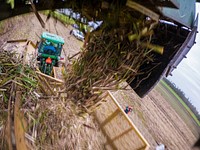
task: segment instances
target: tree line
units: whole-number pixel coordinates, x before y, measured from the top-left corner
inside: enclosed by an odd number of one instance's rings
[[[185,93],[173,83],[169,80],[167,78],[163,78],[164,82],[166,82],[170,87],[171,88],[175,91],[178,96],[182,99],[191,110],[195,115],[198,119],[199,121],[200,119],[200,114],[195,106],[193,105],[188,97],[186,97]]]

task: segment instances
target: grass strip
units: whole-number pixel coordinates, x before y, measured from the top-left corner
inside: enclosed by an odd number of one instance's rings
[[[192,117],[198,125],[199,126],[200,126],[200,122],[195,115],[191,110],[186,104],[179,96],[165,81],[161,80],[161,83],[173,94],[176,98],[183,106]]]

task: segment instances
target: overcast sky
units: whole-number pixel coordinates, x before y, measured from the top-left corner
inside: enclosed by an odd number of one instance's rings
[[[200,113],[200,31],[198,35],[197,33],[196,42],[196,43],[189,52],[186,56],[187,56],[187,58],[182,60],[180,64],[178,66],[172,73],[173,76],[167,78],[170,80],[174,83],[175,83],[177,87],[181,89],[190,100],[192,103],[197,109]],[[199,14],[200,16],[200,4],[199,2],[196,6],[196,10]],[[200,20],[199,18],[198,25],[198,32],[200,29]]]

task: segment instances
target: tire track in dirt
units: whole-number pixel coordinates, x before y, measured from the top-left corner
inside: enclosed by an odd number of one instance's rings
[[[176,98],[172,95],[171,94],[160,82],[156,88],[161,94],[164,98],[166,98],[168,103],[175,109],[179,116],[183,119],[185,123],[190,129],[196,138],[200,137],[199,136],[200,129],[196,122],[194,120],[191,116],[188,111],[183,108],[182,104],[178,101],[176,101]]]
[[[184,149],[186,150],[191,149],[194,139],[194,136],[187,126],[184,122],[170,106],[164,101],[155,97],[155,96],[152,92],[148,95],[149,99],[147,100],[151,100],[153,104],[157,110],[157,113],[159,117],[164,124],[163,127],[163,131],[169,132],[169,136],[167,133],[167,136],[163,138],[166,139],[171,143],[173,148],[176,149]],[[173,137],[176,139],[171,139]]]
[[[154,89],[148,95],[143,98],[142,99],[137,96],[135,92],[130,90],[126,91],[124,91],[116,92],[122,106],[126,106],[128,105],[133,107],[133,113],[129,114],[129,116],[144,136],[151,146],[150,148],[151,150],[155,150],[156,142],[160,142],[166,145],[167,145],[168,149],[173,150],[189,150],[193,144],[195,142],[196,138],[193,134],[190,129],[176,112],[167,101],[161,96],[159,92]],[[122,95],[126,95],[125,97]]]
[[[74,37],[71,35],[70,34],[70,30],[74,29],[69,25],[65,25],[62,23],[53,18],[51,18],[46,22],[48,23],[48,27],[47,31],[52,32],[50,33],[56,34],[64,38],[65,42],[65,44],[63,46],[63,52],[66,58],[72,56],[80,51],[83,44],[84,43],[78,40]]]
[[[184,138],[182,139],[181,139],[184,144],[187,140],[188,142],[188,140],[184,135],[179,128],[173,121],[169,115],[165,110],[166,109],[163,109],[161,105],[157,102],[156,101],[150,94],[149,98],[153,101],[153,104],[154,102],[156,107],[157,105],[157,107],[160,111],[161,112],[164,114],[165,114],[165,118],[162,119],[164,119],[168,122],[171,127],[171,128],[175,128],[178,133]]]
[[[142,99],[141,99],[134,93],[128,94],[132,103],[133,100],[139,104],[138,109],[143,115],[146,122],[147,126],[145,126],[155,139],[170,145],[169,148],[173,150],[178,149],[183,150],[187,150],[191,149],[190,145],[194,143],[191,143],[196,140],[191,134],[188,127],[184,124],[180,117],[178,118],[176,112],[172,110],[165,100],[159,95],[157,91],[153,90],[149,95]],[[69,34],[69,33],[72,28],[71,26],[67,27],[60,22],[54,23],[52,17],[46,24],[46,29],[42,28],[34,14],[29,14],[28,16],[21,19],[21,20],[13,18],[13,23],[15,23],[17,27],[13,27],[13,28],[10,32],[5,34],[6,35],[1,35],[1,39],[4,40],[0,42],[5,42],[6,39],[12,40],[10,39],[16,39],[27,38],[31,41],[36,42],[43,31],[48,30],[55,34],[57,33],[64,38],[65,42],[64,46],[64,51],[66,52],[67,56],[71,56],[79,51],[82,43]],[[41,15],[42,18],[46,19],[47,16]],[[176,133],[178,135],[170,135]],[[129,91],[125,92],[128,93]]]

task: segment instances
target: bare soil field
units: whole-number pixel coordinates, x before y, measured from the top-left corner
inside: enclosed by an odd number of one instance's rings
[[[164,97],[173,108],[174,109],[175,109],[178,114],[184,121],[196,137],[198,136],[199,132],[196,131],[200,131],[199,125],[196,122],[191,116],[191,115],[183,106],[171,92],[160,82],[155,88],[162,96],[163,97]]]
[[[150,145],[150,149],[154,150],[157,143],[162,143],[166,145],[170,150],[190,150],[197,138],[197,134],[194,134],[194,130],[192,131],[184,121],[167,101],[164,96],[155,89],[150,92],[147,96],[141,99],[137,95],[129,86],[127,90],[119,91],[112,91],[113,94],[124,109],[126,106],[130,106],[134,109],[129,115],[130,118],[137,127],[142,134],[146,139]],[[46,23],[46,27],[47,28],[43,29],[34,14],[25,14],[27,15],[18,16],[13,18],[9,21],[2,21],[0,28],[0,47],[4,45],[7,40],[25,39],[32,40],[35,44],[39,38],[40,34],[44,31],[48,31],[59,35],[63,37],[66,42],[64,46],[64,51],[63,55],[67,56],[71,56],[79,52],[83,43],[79,41],[69,34],[69,33],[72,28],[71,26],[66,26],[58,21],[51,19]],[[42,14],[42,18],[45,20],[46,18]]]
[[[130,89],[126,91],[120,91],[114,92],[115,97],[117,97],[118,101],[121,105],[123,107],[129,106],[133,107],[133,112],[129,116],[133,122],[137,127],[149,143],[151,147],[149,148],[153,150],[158,143],[162,143],[166,145],[168,149],[173,150],[190,150],[192,146],[197,139],[199,134],[193,134],[191,129],[178,114],[172,107],[164,97],[155,89],[150,92],[147,96],[143,98],[139,98],[135,92]],[[198,133],[198,129],[196,129],[196,133]]]

